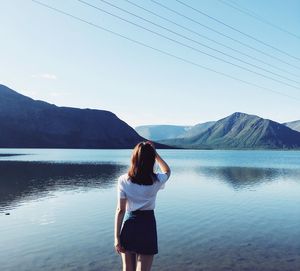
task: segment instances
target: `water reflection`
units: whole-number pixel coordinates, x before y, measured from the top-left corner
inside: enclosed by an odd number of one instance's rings
[[[253,152],[245,153],[244,159],[240,153],[227,152],[215,157],[220,152],[210,152],[208,157],[199,158],[204,152],[190,154],[184,151],[168,151],[167,160],[172,168],[172,179],[165,190],[160,193],[157,211],[160,251],[154,262],[153,269],[162,271],[173,270],[199,270],[214,271],[229,270],[233,271],[250,270],[278,271],[299,270],[300,260],[300,219],[299,199],[300,189],[300,155],[294,152]],[[0,161],[0,270],[48,270],[121,270],[120,260],[113,250],[113,218],[116,200],[115,186],[117,177],[126,171],[129,151],[109,150],[55,150],[49,154],[47,150],[29,150],[33,155],[27,161],[21,162],[24,157],[18,157],[13,161]],[[85,161],[87,164],[73,164],[69,161]],[[10,216],[5,216],[2,211],[9,212],[13,209]],[[56,163],[45,163],[40,160],[55,161]],[[87,189],[87,193],[77,193]],[[28,162],[34,159],[41,162]],[[278,160],[279,155],[284,163]],[[14,153],[21,152],[13,149]]]
[[[265,183],[276,181],[279,179],[287,179],[295,181],[300,181],[300,169],[288,169],[266,168],[244,167],[199,167],[201,168],[196,168],[196,172],[201,175],[205,175],[205,178],[210,179],[218,180],[230,185],[233,189],[245,189],[249,188]]]
[[[25,154],[21,154],[7,153],[0,153],[0,157],[9,157],[23,155]]]
[[[82,190],[94,188],[107,188],[115,184],[116,179],[125,168],[125,166],[114,164],[82,164],[60,163],[47,163],[33,162],[11,161],[0,161],[0,210],[9,206],[18,204],[18,202],[24,201],[25,198],[30,197],[38,198],[46,196],[52,191],[61,190]]]

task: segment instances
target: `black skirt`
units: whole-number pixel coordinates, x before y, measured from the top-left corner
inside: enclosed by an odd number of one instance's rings
[[[157,236],[156,222],[153,210],[136,210],[138,211],[126,212],[126,213],[120,235],[120,241],[122,246],[127,250],[138,254],[142,254],[153,255],[158,253]]]

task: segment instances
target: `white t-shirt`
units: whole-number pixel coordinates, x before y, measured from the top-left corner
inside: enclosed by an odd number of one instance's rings
[[[155,202],[157,193],[160,189],[163,189],[166,182],[169,178],[169,174],[165,173],[156,173],[157,179],[152,185],[141,185],[131,182],[130,178],[126,173],[118,178],[118,184],[117,188],[118,192],[118,198],[127,199],[126,211],[145,210],[154,210],[155,206]]]

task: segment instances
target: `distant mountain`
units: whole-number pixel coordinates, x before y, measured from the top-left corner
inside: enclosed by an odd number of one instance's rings
[[[279,123],[252,115],[237,112],[216,122],[206,130],[203,131],[190,137],[179,138],[159,141],[162,143],[174,146],[186,148],[209,149],[295,149],[300,149],[300,133],[293,130]]]
[[[143,126],[139,126],[135,128],[136,132],[141,136],[150,140],[155,140],[153,141],[160,140],[174,138],[180,137],[184,135],[191,127],[192,126],[186,126],[166,125],[147,125]]]
[[[82,109],[66,107],[61,107],[41,101],[33,100],[14,91],[3,85],[0,85],[0,147],[5,148],[131,148],[137,143],[145,139],[138,135],[133,128],[120,119],[114,114],[108,111],[89,109]]]
[[[296,131],[300,132],[300,120],[296,121],[295,121],[284,123],[282,124]]]
[[[156,141],[157,140],[172,139],[177,138],[190,137],[200,133],[204,131],[214,124],[216,122],[205,122],[207,123],[201,123],[193,126],[189,126],[167,125],[151,125],[139,126],[135,128],[139,135],[148,139]]]
[[[182,137],[188,138],[186,137],[192,137],[197,135],[205,131],[215,124],[215,121],[211,121],[209,122],[201,123],[191,127],[190,129],[186,131],[186,132]]]

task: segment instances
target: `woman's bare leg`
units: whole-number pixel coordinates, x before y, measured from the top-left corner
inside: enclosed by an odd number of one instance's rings
[[[123,253],[121,253],[123,266],[123,271],[136,271],[137,259],[137,257],[135,253],[127,252]]]
[[[154,255],[149,255],[137,254],[137,264],[136,271],[150,271],[151,269],[152,264]]]

